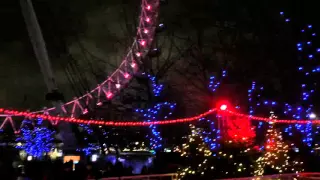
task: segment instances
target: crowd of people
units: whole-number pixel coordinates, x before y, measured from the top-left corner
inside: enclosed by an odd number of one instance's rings
[[[19,165],[15,168],[9,163],[0,162],[0,179],[13,180],[66,180],[75,179],[79,180],[98,179],[105,177],[115,177],[128,176],[132,175],[133,167],[124,168],[120,162],[119,162],[114,165],[110,163],[106,163],[104,167],[98,166],[97,164],[91,163],[80,162],[75,164],[71,161],[66,163],[62,163],[62,161],[30,161]],[[141,174],[146,174],[151,173],[147,167],[143,167]]]
[[[94,163],[89,161],[82,160],[76,163],[76,164],[72,161],[64,163],[61,159],[53,161],[49,159],[44,160],[20,161],[15,161],[8,159],[6,160],[0,159],[0,179],[11,180],[68,180],[72,179],[83,180],[90,180],[103,178],[108,177],[118,177],[129,176],[133,175],[133,167],[124,167],[122,163],[118,161],[114,164],[108,162],[103,159]],[[153,166],[148,168],[149,167],[144,166],[141,171],[141,174],[145,174],[166,173],[175,172],[177,168],[173,165],[167,164],[166,165],[161,162],[163,158],[159,161],[159,158],[155,158]]]

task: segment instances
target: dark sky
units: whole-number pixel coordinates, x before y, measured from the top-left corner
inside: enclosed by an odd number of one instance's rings
[[[106,2],[98,0],[80,3],[72,0],[48,1],[33,0],[41,24],[55,73],[57,77],[59,87],[69,100],[74,94],[65,73],[65,68],[70,60],[63,56],[71,52],[79,65],[79,71],[83,72],[88,77],[90,88],[96,84],[85,60],[83,52],[79,50],[78,42],[79,38],[87,49],[97,57],[89,59],[96,64],[95,71],[100,68],[106,75],[113,70],[113,65],[117,65],[121,60],[126,48],[131,41],[138,10],[139,1],[110,1]],[[4,0],[0,2],[0,20],[1,24],[0,35],[0,81],[2,85],[0,92],[0,106],[11,107],[29,107],[36,108],[45,103],[44,98],[46,90],[40,70],[32,50],[20,11],[18,1]],[[317,23],[317,1],[254,1],[250,0],[239,3],[235,0],[199,1],[169,1],[167,6],[162,8],[160,18],[172,24],[172,28],[182,35],[188,34],[193,37],[191,28],[196,29],[198,24],[209,29],[217,20],[226,19],[232,21],[243,11],[247,10],[247,17],[256,20],[254,24],[245,24],[238,23],[242,26],[256,26],[260,24],[262,30],[266,23],[265,19],[270,19],[272,23],[281,9],[295,20],[293,27],[297,27],[306,22]],[[279,55],[278,59],[285,59],[279,63],[282,68],[287,63],[296,62],[292,53],[287,56]],[[73,68],[74,74],[78,75]],[[191,18],[185,17],[189,14]],[[178,30],[179,26],[184,27]],[[317,28],[317,24],[313,25]]]
[[[91,88],[97,83],[91,78],[92,74],[88,69],[88,62],[84,60],[84,56],[88,55],[79,50],[79,43],[84,44],[86,49],[97,58],[88,57],[95,65],[100,67],[94,69],[97,71],[103,68],[103,72],[109,74],[120,61],[126,50],[128,45],[132,38],[131,34],[125,28],[124,17],[125,15],[129,24],[133,24],[133,17],[137,17],[137,3],[133,2],[130,4],[115,4],[112,0],[100,6],[99,1],[93,1],[86,4],[76,3],[73,1],[40,1],[34,0],[34,6],[40,22],[47,45],[48,50],[59,87],[69,100],[75,95],[66,76],[66,69],[77,76],[81,72],[93,81],[87,82]],[[45,104],[44,97],[46,89],[38,63],[34,56],[33,51],[20,10],[18,1],[1,1],[0,10],[2,26],[0,30],[0,61],[1,65],[0,80],[4,88],[1,88],[0,93],[1,101],[0,106],[11,107],[35,107],[39,108],[39,105]],[[77,64],[78,70],[71,66],[70,58],[65,57],[71,52]],[[79,80],[76,83],[80,89]],[[122,43],[117,45],[116,40]]]

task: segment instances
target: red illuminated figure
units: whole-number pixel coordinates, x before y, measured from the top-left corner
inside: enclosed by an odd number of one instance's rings
[[[236,143],[240,143],[246,146],[250,145],[253,141],[252,141],[255,137],[256,136],[254,128],[251,124],[250,119],[241,117],[228,117],[226,121],[226,129],[225,140]]]

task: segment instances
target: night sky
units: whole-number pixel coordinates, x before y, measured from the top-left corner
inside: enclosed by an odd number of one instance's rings
[[[203,90],[206,85],[204,76],[200,77],[197,72],[218,73],[224,68],[228,69],[230,73],[224,86],[225,90],[220,96],[226,96],[235,102],[246,103],[245,93],[251,81],[255,79],[268,87],[267,96],[284,101],[296,96],[299,77],[293,78],[297,61],[295,50],[296,33],[294,29],[302,24],[316,22],[316,5],[310,1],[279,2],[275,1],[257,1],[249,0],[241,3],[234,0],[198,1],[188,1],[176,0],[161,8],[160,21],[167,25],[167,31],[158,36],[156,44],[162,48],[163,53],[161,58],[154,62],[154,70],[175,93],[184,93],[181,101],[198,102],[184,108],[205,107],[211,103],[206,99],[210,94]],[[70,0],[48,1],[33,0],[34,4],[45,39],[50,57],[60,90],[64,93],[66,100],[85,92],[110,74],[121,61],[135,33],[135,28],[139,7],[139,1],[104,1],[96,0],[88,2],[81,2]],[[10,107],[38,109],[49,104],[44,99],[47,90],[25,28],[18,1],[4,0],[0,2],[0,19],[1,23],[0,34],[0,79],[2,87],[0,91],[0,107]],[[292,26],[285,25],[278,15],[281,10],[287,13],[295,20]],[[194,59],[201,60],[206,64],[207,70],[193,68]],[[160,67],[168,61],[175,63],[165,71]],[[198,46],[197,51],[187,49],[192,46]],[[72,84],[67,74],[73,77]],[[318,24],[314,24],[316,30]]]

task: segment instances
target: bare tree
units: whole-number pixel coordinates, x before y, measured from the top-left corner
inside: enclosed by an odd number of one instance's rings
[[[282,87],[280,82],[289,72],[280,71],[284,67],[283,60],[284,54],[289,51],[289,45],[285,45],[293,42],[288,37],[289,31],[285,34],[280,32],[278,28],[285,28],[282,19],[273,12],[276,8],[272,3],[265,2],[258,6],[252,1],[235,5],[234,2],[226,1],[216,1],[212,2],[206,1],[189,2],[176,2],[171,6],[177,6],[176,12],[170,12],[164,16],[169,23],[170,29],[177,38],[177,45],[176,51],[172,54],[179,54],[181,58],[175,59],[176,63],[170,74],[170,84],[177,95],[183,96],[185,108],[192,114],[201,112],[213,106],[214,97],[225,97],[236,101],[231,103],[244,102],[248,84],[253,80],[262,81],[281,91]],[[208,89],[209,78],[212,74],[218,78],[223,69],[227,70],[230,77],[227,78],[217,95]]]

